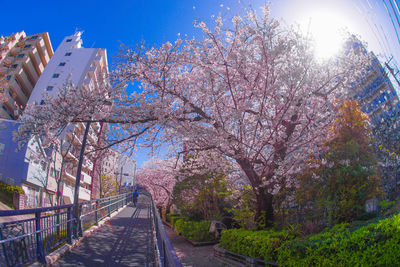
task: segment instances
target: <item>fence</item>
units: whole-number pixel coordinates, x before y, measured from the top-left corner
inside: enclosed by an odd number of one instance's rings
[[[171,243],[170,242],[163,225],[158,212],[156,208],[153,200],[150,194],[147,194],[150,196],[153,216],[153,225],[155,233],[156,245],[156,250],[158,258],[159,263],[161,267],[182,267],[182,266]]]
[[[108,216],[113,212],[126,205],[132,198],[131,192],[119,195],[96,200],[88,201],[79,203],[78,220],[73,217],[73,205],[67,205],[34,209],[0,211],[0,217],[8,216],[31,215],[32,218],[10,222],[0,224],[0,266],[19,266],[37,260],[42,263],[46,262],[45,255],[65,243],[71,244],[73,239],[82,236],[82,232],[94,225],[97,225],[100,220]]]

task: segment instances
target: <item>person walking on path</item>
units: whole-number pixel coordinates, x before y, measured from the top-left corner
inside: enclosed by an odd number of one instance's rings
[[[133,194],[133,203],[136,208],[137,201],[139,196],[139,193],[137,189],[136,188]]]

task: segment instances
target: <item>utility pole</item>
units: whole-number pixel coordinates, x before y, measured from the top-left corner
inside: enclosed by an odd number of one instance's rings
[[[77,236],[79,224],[79,192],[80,186],[81,172],[84,154],[87,137],[90,125],[90,122],[86,122],[86,127],[83,138],[82,143],[79,159],[78,164],[76,178],[75,187],[74,198],[74,202],[73,212],[76,220],[75,227],[75,236]]]

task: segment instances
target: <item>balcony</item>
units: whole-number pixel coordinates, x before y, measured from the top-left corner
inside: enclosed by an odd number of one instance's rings
[[[90,175],[83,171],[81,171],[81,181],[85,183],[90,184],[92,183],[92,177]]]
[[[94,144],[96,143],[98,139],[96,134],[93,129],[94,128],[90,128],[89,131],[88,136],[90,140],[91,143]]]
[[[70,186],[66,184],[64,184],[63,192],[63,196],[65,196],[70,197],[68,198],[72,201],[74,197],[74,187]]]
[[[76,161],[78,161],[78,157],[75,155],[74,154],[72,150],[70,149],[68,152],[67,157]]]
[[[73,182],[75,182],[76,177],[75,177],[74,173],[77,173],[73,171],[75,170],[73,169],[66,169],[65,172],[65,178]]]
[[[80,187],[79,192],[79,199],[82,200],[90,200],[90,190],[82,187]]]
[[[92,171],[93,169],[93,164],[88,158],[84,158],[83,164],[83,168],[84,167],[89,170]]]

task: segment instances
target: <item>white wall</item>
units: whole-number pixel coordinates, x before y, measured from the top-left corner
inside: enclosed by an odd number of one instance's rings
[[[118,162],[117,175],[118,182],[121,177],[121,169],[122,171],[122,185],[126,183],[128,184],[129,183],[134,184],[134,178],[136,165],[136,161],[128,156],[124,154],[120,154]]]
[[[70,79],[75,86],[80,85],[83,81],[87,73],[92,62],[94,61],[97,54],[101,49],[93,48],[85,48],[81,47],[82,42],[79,31],[74,35],[65,37],[46,67],[35,86],[28,102],[28,104],[35,102],[39,103],[43,97],[43,94],[47,92],[50,95],[55,95],[57,92],[56,88],[62,88],[64,82]],[[52,91],[45,90],[49,86],[54,86]],[[53,78],[53,74],[60,74],[59,78]],[[59,66],[61,62],[65,62],[65,66]],[[65,53],[71,53],[71,56],[66,56]],[[66,41],[71,39],[71,42]]]
[[[33,138],[29,141],[25,159],[28,163],[29,161],[27,176],[26,181],[33,184],[37,185],[40,187],[45,187],[47,183],[47,163],[42,169],[42,165],[40,161],[39,159],[38,161],[38,153],[40,154],[39,150],[39,146],[36,141],[35,142]],[[44,157],[42,160],[45,161]]]

